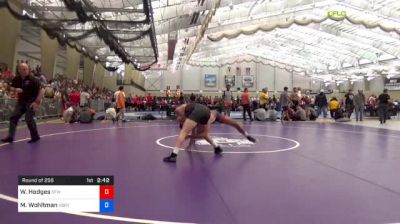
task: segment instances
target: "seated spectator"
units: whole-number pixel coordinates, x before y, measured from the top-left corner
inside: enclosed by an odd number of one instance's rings
[[[76,107],[70,106],[70,107],[66,109],[63,113],[63,117],[62,119],[65,123],[66,124],[73,123],[77,121],[77,116],[78,111]]]
[[[314,121],[318,118],[317,113],[315,109],[311,107],[306,107],[306,109],[305,109],[308,120],[313,121]]]
[[[304,109],[298,104],[297,103],[296,110],[294,117],[291,119],[294,121],[306,121],[307,119],[306,113]]]
[[[330,111],[331,118],[335,118],[335,113],[339,110],[340,106],[340,104],[336,97],[333,97],[330,101],[328,106]]]
[[[289,118],[289,120],[293,120],[293,119],[295,116],[295,112],[290,106],[288,109],[288,118],[286,117],[283,119],[287,121]]]
[[[83,109],[82,107],[79,113],[79,122],[82,123],[90,123],[92,122],[94,118],[95,112],[94,110],[87,107],[84,107]]]
[[[255,110],[254,111],[254,116],[255,120],[261,121],[265,121],[267,118],[267,113],[264,108],[259,108]]]
[[[268,108],[267,113],[267,120],[270,121],[276,121],[278,117],[278,111],[275,110],[273,105],[272,105]]]
[[[338,122],[346,122],[350,121],[350,117],[349,119],[348,116],[344,108],[340,108],[335,114],[335,121]]]

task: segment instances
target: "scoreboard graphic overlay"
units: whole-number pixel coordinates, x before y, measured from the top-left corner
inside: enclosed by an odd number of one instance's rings
[[[18,176],[18,212],[93,212],[108,213],[114,211],[114,180],[113,176]]]

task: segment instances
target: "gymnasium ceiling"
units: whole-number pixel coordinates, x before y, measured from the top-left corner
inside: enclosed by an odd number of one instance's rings
[[[177,70],[186,64],[197,66],[218,67],[245,61],[252,61],[266,64],[327,81],[356,80],[381,75],[390,76],[399,75],[400,67],[400,1],[396,0],[181,0],[152,0],[150,5],[150,0],[19,0],[30,16],[62,21],[62,31],[73,37],[86,36],[77,43],[108,66],[117,66],[123,62],[119,56],[122,54],[139,69],[146,70],[150,64],[152,69],[166,69]],[[121,40],[117,44],[123,51],[118,54],[99,35],[104,31]],[[80,3],[86,14],[82,15],[73,11],[65,6],[65,3]],[[84,33],[101,26],[106,29],[90,33]],[[80,17],[88,17],[85,21]]]

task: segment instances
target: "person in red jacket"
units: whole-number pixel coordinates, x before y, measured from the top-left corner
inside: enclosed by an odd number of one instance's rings
[[[153,98],[150,93],[149,93],[147,97],[146,98],[147,105],[147,109],[151,111],[152,109],[153,102]]]
[[[161,98],[160,103],[160,111],[165,111],[167,103],[166,105],[166,103],[165,99]]]
[[[136,94],[133,98],[133,106],[136,111],[138,107],[139,109],[139,98]]]
[[[146,109],[146,101],[144,97],[141,97],[139,100],[138,104],[139,106],[139,111],[143,110],[144,112]]]
[[[80,92],[75,90],[72,90],[72,91],[69,96],[70,102],[71,105],[69,106],[79,106],[80,102]]]

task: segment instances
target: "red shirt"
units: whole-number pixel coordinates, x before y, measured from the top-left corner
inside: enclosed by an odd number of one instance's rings
[[[250,103],[250,97],[248,92],[243,92],[243,94],[241,96],[241,104],[244,105],[249,105]]]
[[[71,106],[79,105],[80,103],[80,93],[78,92],[74,92],[76,93],[70,93],[69,98],[70,98]]]
[[[153,98],[152,96],[148,96],[146,97],[147,101],[148,104],[152,104]]]
[[[136,95],[134,98],[133,96],[133,102],[134,104],[138,104],[139,103],[139,99]]]
[[[9,81],[7,80],[12,80],[14,76],[13,75],[11,71],[11,70],[8,69],[4,71],[2,77],[3,75],[3,79]]]
[[[165,100],[161,100],[160,103],[161,106],[165,106],[166,104]]]

